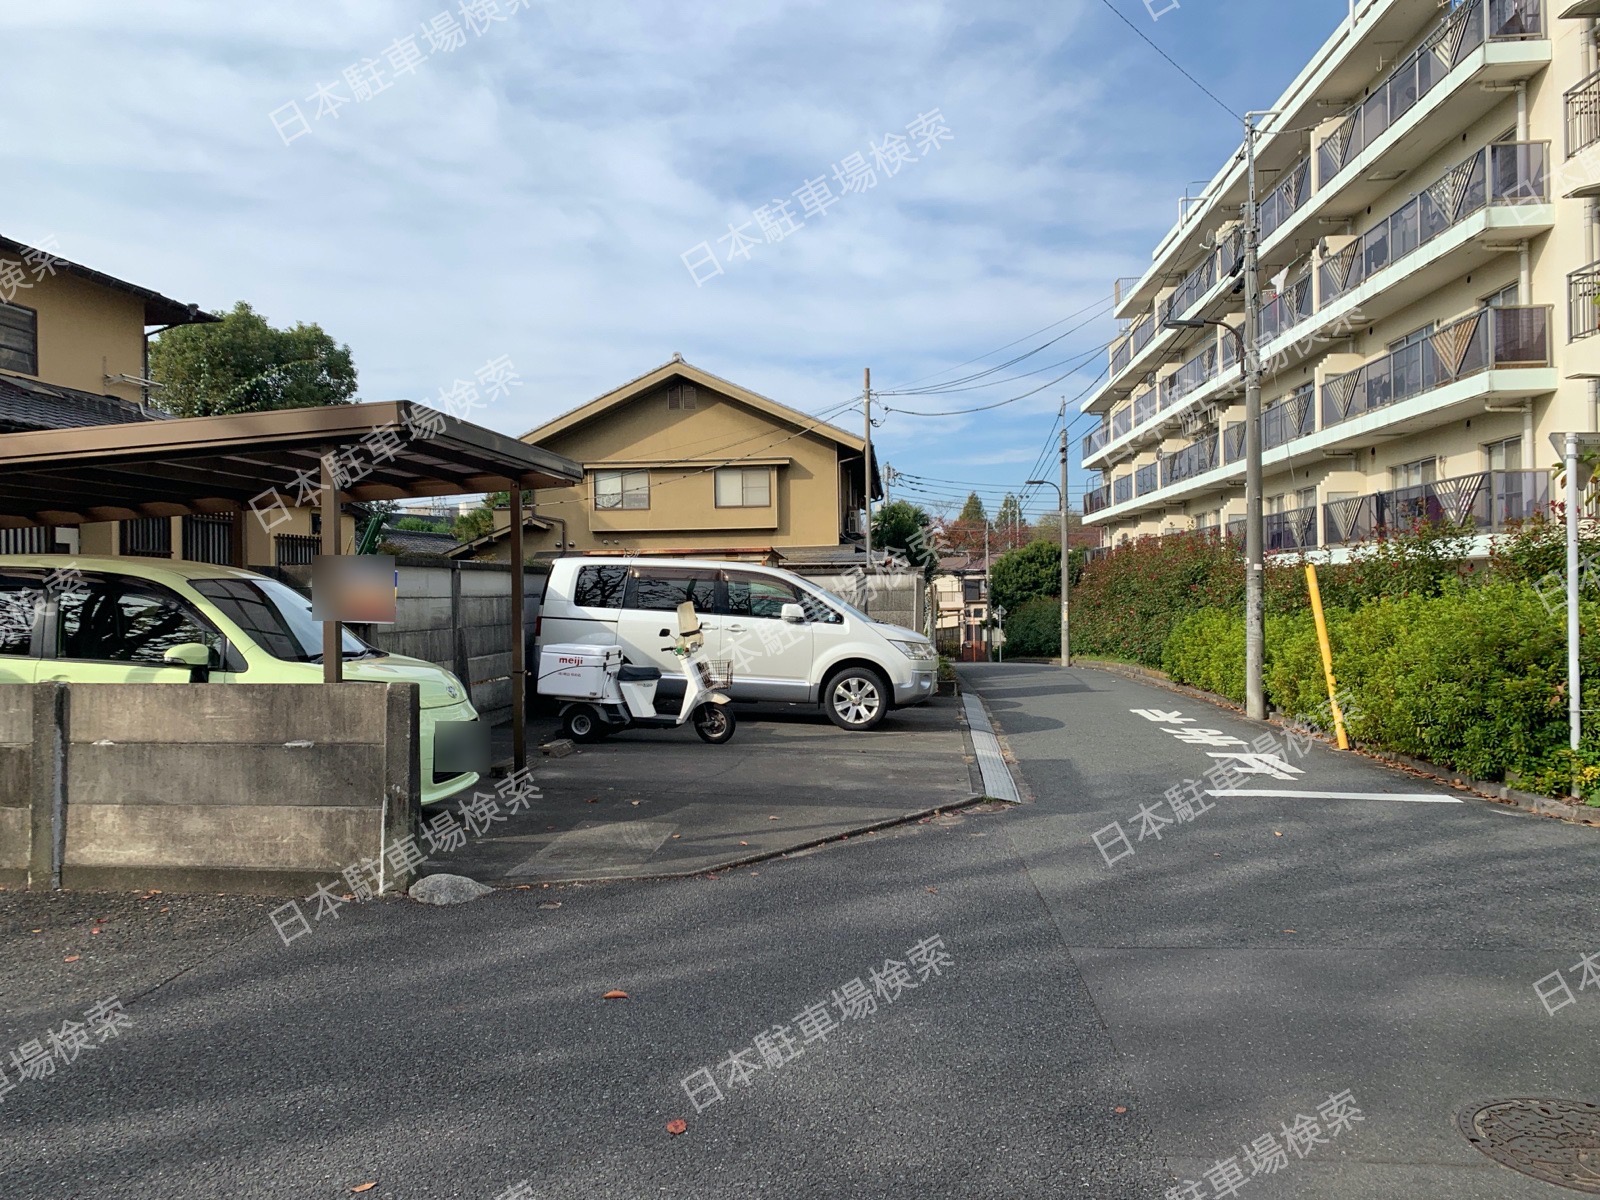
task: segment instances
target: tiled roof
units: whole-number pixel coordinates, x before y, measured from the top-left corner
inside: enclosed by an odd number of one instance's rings
[[[0,433],[118,424],[167,419],[167,414],[115,396],[91,393],[14,376],[0,375]]]
[[[444,554],[460,545],[459,541],[453,534],[446,532],[437,533],[412,530],[400,530],[385,528],[379,538],[380,543],[388,544],[403,552],[421,554]]]

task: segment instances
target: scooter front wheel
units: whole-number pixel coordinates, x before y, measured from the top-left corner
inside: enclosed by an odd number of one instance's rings
[[[693,718],[695,729],[699,737],[704,741],[711,744],[720,744],[726,742],[733,736],[736,726],[736,720],[730,706],[708,703],[697,708]]]

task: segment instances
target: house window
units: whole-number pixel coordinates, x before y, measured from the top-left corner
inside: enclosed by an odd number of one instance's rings
[[[716,507],[769,507],[771,503],[771,473],[769,468],[733,468],[721,469],[715,472]]]
[[[649,509],[649,476],[646,470],[610,470],[594,472],[594,502],[596,509]]]
[[[28,375],[38,375],[37,316],[35,310],[18,305],[0,302],[0,368]]]
[[[1522,440],[1519,436],[1484,445],[1486,469],[1492,471],[1517,471],[1522,469]]]
[[[1393,485],[1396,489],[1416,487],[1435,482],[1437,478],[1437,457],[1430,457],[1399,465],[1391,469]]]
[[[1518,294],[1519,288],[1517,284],[1513,283],[1485,298],[1483,302],[1485,306],[1491,308],[1514,307],[1519,304]]]

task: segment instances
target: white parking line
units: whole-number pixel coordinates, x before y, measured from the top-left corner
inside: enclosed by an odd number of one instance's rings
[[[1373,800],[1427,803],[1463,803],[1459,797],[1444,794],[1428,793],[1374,793],[1249,789],[1226,789],[1222,790],[1208,790],[1206,794],[1215,797],[1254,798],[1295,798],[1318,799]]]

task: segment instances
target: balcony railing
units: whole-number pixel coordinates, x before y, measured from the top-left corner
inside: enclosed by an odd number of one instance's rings
[[[1292,440],[1313,433],[1315,426],[1314,384],[1305,384],[1290,396],[1264,409],[1261,415],[1263,449],[1268,450],[1281,446]]]
[[[1418,49],[1396,67],[1368,97],[1348,110],[1337,126],[1318,143],[1319,185],[1325,187],[1337,173],[1387,130],[1485,42],[1543,36],[1542,0],[1465,0],[1446,15]]]
[[[1247,521],[1245,517],[1241,516],[1228,519],[1226,523],[1226,536],[1231,539],[1237,539],[1241,541],[1245,538]]]
[[[1148,494],[1157,490],[1161,481],[1161,471],[1158,463],[1151,463],[1137,468],[1134,475],[1136,493],[1141,496]]]
[[[1157,415],[1158,407],[1158,391],[1154,386],[1134,397],[1133,408],[1133,425],[1137,427],[1150,420]]]
[[[1315,504],[1263,515],[1263,544],[1266,551],[1278,551],[1313,548],[1317,547],[1317,508]]]
[[[1550,476],[1547,471],[1490,471],[1330,502],[1324,505],[1324,540],[1329,545],[1369,541],[1422,524],[1452,524],[1484,532],[1504,529],[1509,523],[1528,519],[1550,504]]]
[[[1171,317],[1180,317],[1186,314],[1208,293],[1218,280],[1231,275],[1244,255],[1242,231],[1235,230],[1210,251],[1206,259],[1192,269],[1171,295],[1161,302],[1158,312],[1161,323]]]
[[[1311,316],[1314,310],[1312,281],[1309,273],[1297,280],[1287,283],[1281,292],[1268,304],[1263,307],[1260,317],[1258,345],[1264,345]]]
[[[1363,284],[1376,273],[1399,260],[1489,204],[1543,203],[1547,200],[1548,142],[1493,143],[1454,167],[1353,243],[1325,259],[1320,267],[1321,301],[1323,306]]]
[[[1132,426],[1132,405],[1127,405],[1112,414],[1111,427],[1111,436],[1113,440],[1119,438],[1128,432]]]
[[[1091,514],[1102,510],[1109,505],[1110,487],[1103,485],[1085,492],[1083,502],[1084,514]]]
[[[1084,437],[1081,444],[1082,456],[1087,458],[1105,446],[1110,441],[1111,433],[1109,422],[1104,422]]]
[[[1595,72],[1566,92],[1564,98],[1566,119],[1565,132],[1565,157],[1570,159],[1600,139],[1600,72]]]
[[[1355,371],[1326,380],[1322,386],[1322,423],[1325,428],[1486,370],[1509,366],[1548,366],[1551,360],[1548,340],[1549,306],[1484,308],[1435,331],[1424,340],[1363,365]]]
[[[1127,368],[1133,357],[1140,353],[1154,337],[1156,326],[1154,313],[1146,313],[1112,349],[1111,360],[1111,376],[1115,376]]]
[[[1260,206],[1258,220],[1262,242],[1269,237],[1301,206],[1311,193],[1310,180],[1310,156],[1300,160],[1288,169]]]
[[[1211,434],[1194,442],[1174,453],[1160,457],[1161,485],[1165,487],[1193,478],[1217,467],[1217,434]]]
[[[1216,376],[1218,370],[1217,361],[1217,346],[1214,340],[1208,342],[1201,350],[1183,364],[1178,370],[1160,382],[1160,408],[1165,410]]]
[[[1240,461],[1244,458],[1245,422],[1231,422],[1225,428],[1223,434],[1223,463],[1231,463]]]
[[[1587,337],[1600,331],[1600,263],[1596,263],[1568,275],[1569,306],[1569,341]]]
[[[1133,475],[1129,474],[1119,477],[1113,481],[1114,493],[1114,502],[1120,504],[1133,499]]]

